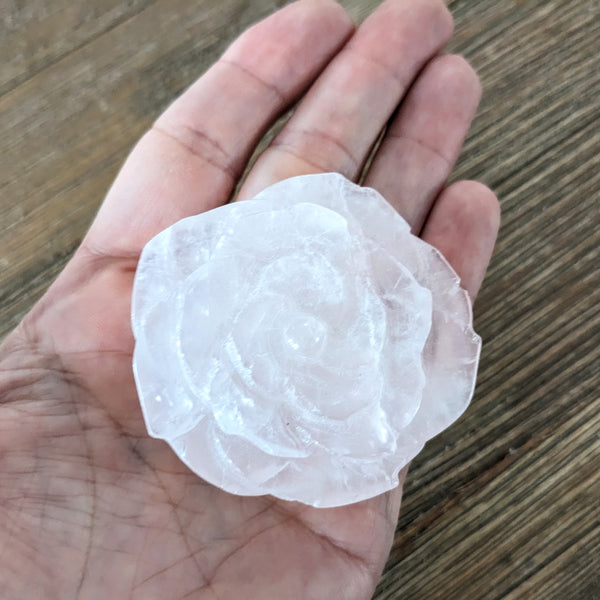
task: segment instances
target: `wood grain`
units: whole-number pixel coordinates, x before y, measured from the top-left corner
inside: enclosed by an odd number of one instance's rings
[[[599,201],[600,193],[600,3],[596,0],[456,0],[449,3],[457,24],[452,50],[463,53],[480,72],[485,96],[454,177],[481,179],[497,191],[503,207],[503,224],[495,256],[476,307],[476,324],[485,344],[476,396],[469,410],[451,429],[432,441],[414,462],[407,484],[395,543],[375,599],[474,600],[600,600],[600,352]],[[4,57],[0,78],[0,336],[7,333],[43,292],[75,250],[128,150],[163,108],[213,62],[228,43],[248,25],[286,3],[267,0],[204,0],[201,5],[180,0],[90,1],[0,0],[0,56]],[[376,1],[345,0],[342,4],[360,21],[375,7]]]

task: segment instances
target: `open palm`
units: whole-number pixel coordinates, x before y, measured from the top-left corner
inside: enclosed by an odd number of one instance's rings
[[[438,247],[454,266],[472,297],[477,293],[492,249],[498,224],[498,206],[492,193],[479,183],[463,181],[444,187],[478,103],[480,85],[472,69],[459,57],[438,55],[451,36],[452,20],[441,0],[388,0],[356,31],[343,9],[329,0],[300,0],[244,33],[212,68],[164,113],[131,153],[83,243],[63,273],[0,349],[0,586],[5,598],[137,598],[152,599],[307,598],[365,599],[371,596],[390,549],[402,488],[358,504],[332,509],[316,509],[267,497],[235,497],[213,487],[190,472],[163,442],[146,436],[131,371],[133,340],[129,320],[131,288],[140,250],[151,237],[180,218],[214,208],[230,200],[258,140],[285,110],[302,98],[292,118],[254,165],[238,194],[242,200],[284,177],[314,172],[337,171],[356,180],[384,126],[389,125],[364,181],[379,190],[427,241]]]

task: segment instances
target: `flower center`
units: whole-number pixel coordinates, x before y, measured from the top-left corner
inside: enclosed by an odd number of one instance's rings
[[[303,313],[292,315],[290,322],[282,329],[283,340],[283,344],[285,348],[296,356],[308,358],[315,358],[319,356],[324,346],[327,334],[326,326],[318,319],[310,315]]]

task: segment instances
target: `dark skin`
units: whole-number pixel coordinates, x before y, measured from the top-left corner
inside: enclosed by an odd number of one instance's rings
[[[342,8],[329,0],[302,0],[279,11],[241,36],[217,63],[159,118],[131,153],[82,244],[62,274],[0,349],[0,584],[5,598],[271,599],[370,599],[390,550],[401,499],[401,486],[379,497],[341,508],[317,509],[268,497],[236,497],[213,487],[189,471],[164,442],[147,437],[131,372],[133,341],[129,317],[131,288],[139,253],[150,237],[180,218],[227,203],[251,153],[263,133],[288,106],[303,98],[291,120],[254,166],[239,194],[242,200],[283,177],[335,170],[355,180],[383,125],[393,118],[364,183],[381,191],[422,237],[446,255],[474,300],[491,254],[499,222],[498,204],[492,192],[480,183],[464,181],[445,185],[481,95],[477,76],[463,58],[441,54],[452,33],[452,20],[442,0],[387,0],[357,31]]]

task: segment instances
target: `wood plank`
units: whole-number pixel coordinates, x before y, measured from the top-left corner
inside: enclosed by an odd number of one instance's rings
[[[71,2],[67,0],[38,0],[34,2],[17,2],[9,0],[0,0],[0,54],[3,58],[3,66],[0,72],[0,96],[45,68],[58,61],[71,52],[83,46],[126,20],[132,18],[155,0],[131,0],[125,3],[119,0],[104,0],[98,3],[86,2]]]

